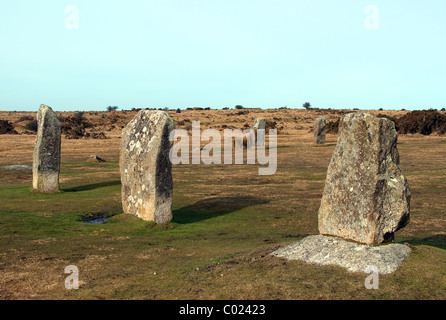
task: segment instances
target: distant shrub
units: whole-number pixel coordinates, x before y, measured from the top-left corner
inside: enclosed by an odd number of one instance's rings
[[[331,133],[335,134],[338,133],[339,126],[340,120],[339,118],[338,120],[329,122],[326,125],[326,133]]]
[[[116,106],[108,106],[107,109],[108,112],[115,111],[119,108]]]
[[[91,138],[95,139],[102,138],[102,134],[92,134],[87,132],[86,129],[92,127],[92,124],[87,121],[84,117],[84,112],[78,112],[72,116],[68,116],[62,124],[62,132],[68,140],[69,139]]]
[[[15,130],[13,126],[9,121],[5,120],[0,120],[0,134],[19,134]]]
[[[445,115],[433,110],[429,110],[427,111],[413,111],[399,118],[393,117],[383,114],[378,114],[377,118],[386,118],[394,122],[396,131],[400,134],[412,134],[419,133],[425,135],[429,135],[433,133],[444,134],[446,133],[446,115]],[[326,133],[338,133],[340,119],[327,123],[326,128]]]
[[[38,128],[38,124],[37,120],[33,120],[29,122],[25,125],[25,129],[32,131],[37,132]]]
[[[277,123],[276,121],[272,121],[267,119],[266,125],[265,129],[267,133],[269,129],[277,129]]]
[[[16,122],[29,121],[35,120],[34,119],[34,117],[28,116],[23,116],[19,118]]]
[[[303,104],[303,108],[308,109],[312,108],[311,107],[311,104],[308,102],[306,102]]]
[[[446,111],[446,109],[444,108],[442,108],[441,111]]]
[[[243,109],[245,108],[241,105],[237,105],[236,104],[235,109],[241,110],[239,109]]]
[[[68,140],[69,139],[79,139],[84,137],[86,133],[85,128],[87,127],[84,123],[79,123],[74,117],[70,116],[63,122],[62,127],[62,132]]]
[[[178,108],[176,111],[176,113],[181,113],[181,110]]]
[[[398,121],[398,118],[390,116],[385,114],[380,113],[376,115],[376,117],[381,118],[386,118],[394,122],[395,124],[396,125]]]
[[[108,139],[108,138],[105,134],[104,132],[94,132],[88,133],[88,131],[85,135],[86,138],[99,139]]]
[[[225,107],[223,108],[221,109],[223,110],[229,110],[229,107]]]
[[[445,115],[433,110],[428,110],[426,111],[415,111],[408,113],[400,118],[395,120],[396,127],[398,132],[402,134],[410,134],[419,133],[425,135],[429,135],[433,133],[437,133],[442,134],[446,133],[446,115]]]
[[[82,123],[82,122],[86,122],[86,119],[84,117],[84,112],[76,112],[73,116],[73,117],[77,122]]]

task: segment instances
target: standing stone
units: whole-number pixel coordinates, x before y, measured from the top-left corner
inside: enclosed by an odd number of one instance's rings
[[[254,137],[250,140],[257,138],[257,146],[261,147],[265,146],[265,142],[266,130],[267,121],[266,118],[256,118],[254,124],[252,128],[252,135],[254,135]],[[263,132],[261,134],[257,133],[257,130],[263,130]]]
[[[397,148],[397,135],[393,121],[383,118],[377,118],[369,114],[353,113],[344,116],[340,121],[338,142],[331,160],[328,170],[324,193],[319,211],[319,230],[321,234],[336,236],[366,244],[377,244],[393,240],[395,232],[403,228],[410,222],[410,199],[411,195],[407,181],[399,166],[399,154]]]
[[[261,129],[266,130],[266,125],[267,121],[266,118],[256,118],[253,126],[252,129],[256,130]]]
[[[133,214],[146,221],[153,221],[158,224],[171,222],[172,217],[172,205],[173,185],[171,163],[169,156],[171,145],[169,138],[170,133],[174,128],[174,123],[168,114],[163,111],[156,111],[142,110],[132,119],[122,131],[120,151],[120,165],[122,188],[122,202],[124,214]]]
[[[319,144],[323,144],[325,143],[326,133],[325,131],[326,127],[326,119],[324,118],[317,118],[315,122],[314,131],[314,137],[315,143]]]
[[[38,192],[47,193],[51,193],[59,191],[59,177],[60,167],[61,145],[61,124],[56,115],[51,108],[45,105],[41,105],[37,112],[37,117],[38,127],[37,134],[33,156],[33,189]]]

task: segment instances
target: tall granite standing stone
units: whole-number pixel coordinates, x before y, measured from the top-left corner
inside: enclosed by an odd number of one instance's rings
[[[366,244],[376,244],[391,241],[394,237],[394,232],[405,227],[410,221],[410,201],[411,195],[407,181],[399,166],[399,154],[397,148],[397,133],[393,122],[384,118],[377,118],[369,114],[353,113],[344,116],[340,121],[338,142],[331,160],[328,170],[324,193],[319,211],[319,230],[321,234],[340,237]]]
[[[173,185],[171,163],[169,156],[171,145],[169,138],[170,133],[174,128],[174,123],[168,114],[163,111],[156,111],[142,110],[132,119],[122,131],[120,151],[120,165],[122,188],[122,204],[124,213],[135,215],[146,221],[153,221],[158,224],[171,222],[172,217],[172,205]]]
[[[323,144],[325,143],[326,135],[325,128],[326,130],[326,119],[324,118],[317,118],[315,122],[314,131],[314,140],[316,144]]]
[[[37,112],[37,117],[38,127],[37,134],[33,156],[33,189],[38,192],[45,193],[51,193],[59,191],[59,177],[60,167],[61,145],[61,124],[56,115],[50,107],[45,105],[41,105]]]

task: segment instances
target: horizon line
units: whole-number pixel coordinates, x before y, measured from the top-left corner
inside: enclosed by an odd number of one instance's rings
[[[424,111],[428,110],[439,111],[445,111],[445,108],[435,108],[431,107],[415,108],[395,108],[397,107],[387,108],[379,107],[381,108],[357,107],[317,107],[313,106],[309,108],[299,107],[290,107],[286,106],[280,107],[247,107],[237,108],[237,106],[229,107],[155,107],[127,107],[119,108],[119,106],[95,107],[75,107],[78,109],[70,109],[74,107],[63,107],[61,108],[49,106],[53,109],[58,112],[111,112],[106,108],[111,107],[117,107],[117,109],[112,111],[126,111],[149,110],[176,111],[176,110],[189,111],[230,110],[247,110],[251,109],[270,110],[282,110],[286,109],[291,110],[334,110],[343,111],[341,110],[364,111]],[[8,108],[6,109],[0,108],[0,112],[36,112],[42,103],[34,110],[25,110],[17,108]],[[92,109],[86,109],[88,108],[94,108]],[[66,110],[59,110],[64,109]]]

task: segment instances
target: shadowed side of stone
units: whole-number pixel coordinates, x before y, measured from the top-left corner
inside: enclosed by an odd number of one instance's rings
[[[172,205],[173,185],[171,163],[169,157],[171,145],[169,138],[170,133],[174,128],[174,124],[168,113],[161,111],[141,110],[128,124],[123,130],[120,149],[120,165],[122,189],[122,203],[124,213],[133,214],[146,221],[153,221],[158,224],[170,222],[172,218]]]
[[[61,154],[61,124],[56,115],[51,108],[45,105],[41,105],[37,113],[38,128],[33,157],[33,189],[38,192],[45,193],[51,193],[59,191],[60,156]]]
[[[408,225],[410,213],[410,199],[411,195],[407,181],[399,166],[399,154],[397,148],[397,135],[393,121],[383,118],[377,118],[368,114],[352,113],[344,116],[340,122],[338,142],[329,165],[325,187],[319,211],[319,230],[321,234],[336,236],[367,244],[377,244],[393,240],[394,232]]]
[[[326,139],[326,119],[324,118],[318,118],[315,120],[314,133],[314,140],[316,144],[324,144]]]

